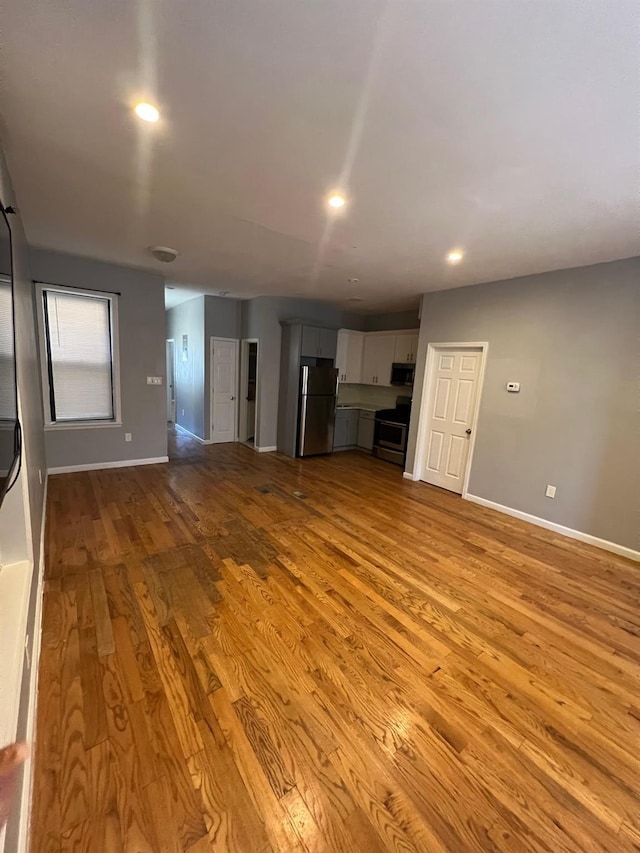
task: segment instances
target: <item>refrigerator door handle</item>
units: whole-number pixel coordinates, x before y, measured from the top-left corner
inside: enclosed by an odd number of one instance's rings
[[[306,395],[301,397],[301,404],[299,436],[299,443],[298,452],[300,456],[304,456],[304,448],[307,413],[307,400]]]
[[[309,366],[302,366],[301,371],[301,395],[305,395],[307,394],[309,374]]]

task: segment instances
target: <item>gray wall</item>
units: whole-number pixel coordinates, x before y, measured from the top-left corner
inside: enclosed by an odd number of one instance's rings
[[[167,337],[176,340],[176,415],[177,423],[204,440],[209,440],[211,436],[210,421],[211,390],[210,371],[210,337],[239,339],[241,334],[241,319],[242,301],[207,295],[191,299],[167,311]],[[185,333],[189,336],[188,359],[184,362],[182,354],[182,337]]]
[[[38,574],[40,562],[40,539],[44,513],[44,484],[40,484],[39,471],[46,472],[45,448],[43,430],[42,400],[35,328],[34,293],[29,268],[27,243],[21,219],[19,215],[9,217],[12,229],[13,271],[15,302],[15,325],[18,391],[24,445],[22,470],[19,481],[9,494],[0,510],[0,561],[10,562],[27,559],[31,549],[34,569],[32,577],[27,622],[27,631],[29,638],[29,657],[33,661]],[[25,667],[22,680],[17,738],[23,739],[26,735],[29,695],[30,670]],[[0,145],[0,197],[4,205],[12,205],[19,210],[2,150]],[[6,830],[5,851],[17,850],[17,843],[20,814],[15,808]],[[25,491],[28,499],[30,518],[26,514]]]
[[[121,383],[122,427],[112,427],[81,429],[56,429],[45,432],[48,468],[136,459],[163,457],[167,455],[166,406],[166,387],[146,385],[147,375],[165,377],[165,334],[164,279],[159,275],[53,251],[37,249],[30,253],[31,272],[34,279],[48,283],[120,293],[118,315]],[[132,432],[132,442],[125,442],[125,432]]]
[[[358,319],[333,305],[313,300],[271,297],[260,297],[242,303],[242,338],[259,338],[259,350],[258,367],[259,373],[258,396],[259,417],[256,441],[258,447],[277,447],[277,428],[281,343],[281,321],[298,320],[332,328],[357,328]]]
[[[408,329],[415,329],[419,328],[420,322],[418,308],[407,311],[368,315],[365,316],[364,331],[382,331]]]
[[[627,260],[424,295],[413,411],[419,410],[427,342],[489,341],[489,351],[469,491],[475,495],[637,550],[640,544],[640,258]],[[407,467],[412,469],[417,435],[417,418],[412,418]],[[508,394],[504,387],[507,381],[522,382],[520,394]],[[543,496],[547,483],[558,486],[554,501]]]
[[[204,336],[205,330],[204,296],[186,301],[167,311],[167,337],[175,340],[176,371],[175,375],[176,419],[178,424],[201,438],[205,438],[204,384],[205,368]],[[183,358],[182,335],[188,335],[187,359]]]

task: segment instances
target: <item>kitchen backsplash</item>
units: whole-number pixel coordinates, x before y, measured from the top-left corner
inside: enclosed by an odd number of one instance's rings
[[[340,383],[338,394],[338,405],[370,405],[376,408],[395,408],[397,396],[407,396],[411,395],[411,389],[375,386],[369,385]]]

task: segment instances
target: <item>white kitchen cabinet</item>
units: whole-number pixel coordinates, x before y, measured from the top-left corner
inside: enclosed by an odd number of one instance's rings
[[[364,340],[365,336],[363,332],[341,329],[338,333],[337,349],[335,365],[339,373],[339,381],[354,384],[362,382],[362,361]]]
[[[364,340],[362,367],[362,384],[390,386],[391,368],[394,359],[396,339],[396,335],[392,334],[367,334]]]
[[[414,333],[397,334],[395,339],[394,358],[394,362],[407,363],[416,363],[416,356],[418,340],[418,334]]]

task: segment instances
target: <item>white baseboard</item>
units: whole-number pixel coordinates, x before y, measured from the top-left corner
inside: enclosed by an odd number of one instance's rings
[[[214,443],[212,440],[206,440],[195,434],[190,431],[179,424],[175,422],[175,427],[182,432],[188,435],[192,438],[199,442],[200,444],[207,445]]]
[[[56,467],[48,469],[48,474],[51,475],[76,472],[138,466],[165,463],[169,461],[169,456],[163,456],[159,457],[116,461],[108,462],[99,462],[76,465]]]
[[[463,495],[464,499],[552,531],[560,534],[589,544],[636,561],[640,561],[640,552],[632,549],[568,527],[550,521],[516,509],[511,508],[481,497],[467,493]]]
[[[415,481],[419,479],[420,478],[415,478],[411,472],[405,471],[403,473],[403,478],[411,481]]]
[[[259,447],[254,445],[256,451],[260,453],[277,451],[277,446],[273,446]]]

